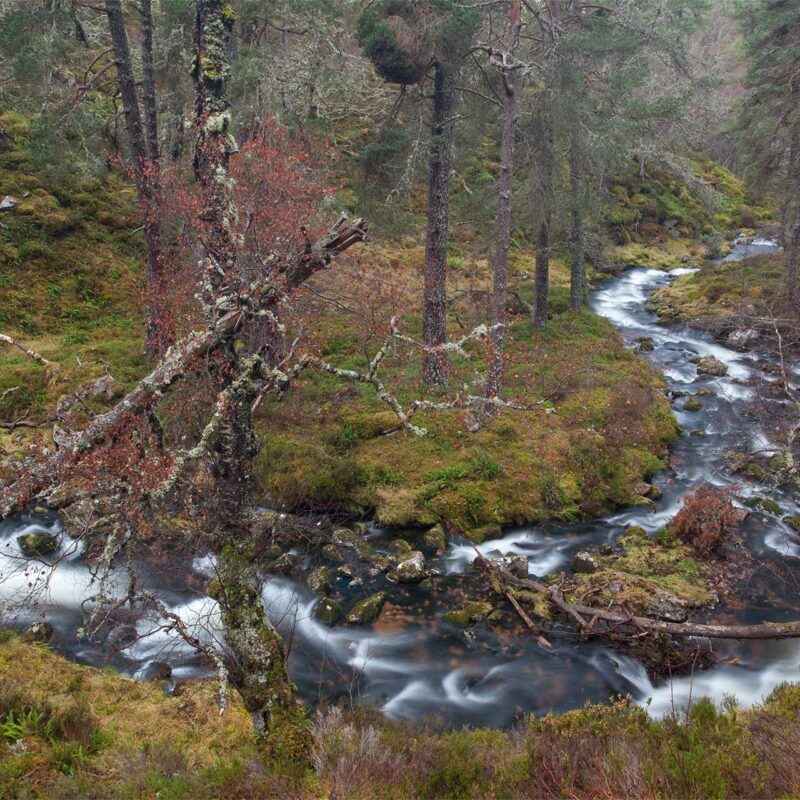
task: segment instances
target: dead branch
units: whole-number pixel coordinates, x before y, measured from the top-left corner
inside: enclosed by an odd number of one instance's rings
[[[52,363],[43,357],[43,356],[27,347],[25,344],[5,334],[0,334],[0,342],[2,342],[17,348],[23,352],[27,357],[35,361],[43,366],[48,366]]]

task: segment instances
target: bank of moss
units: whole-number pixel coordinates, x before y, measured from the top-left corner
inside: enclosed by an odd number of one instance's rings
[[[731,699],[721,708],[698,698],[689,711],[657,720],[624,699],[538,719],[528,718],[514,731],[471,729],[448,732],[390,721],[366,708],[349,713],[334,708],[316,716],[312,765],[299,770],[270,756],[269,747],[259,747],[251,732],[249,718],[235,698],[223,717],[218,714],[212,682],[187,683],[176,696],[167,696],[158,685],[133,682],[108,672],[72,664],[46,649],[5,634],[0,645],[0,798],[40,798],[209,800],[225,797],[313,800],[335,796],[343,800],[432,800],[440,798],[508,798],[514,800],[569,797],[664,798],[793,797],[800,789],[800,765],[790,745],[800,734],[800,687],[787,685],[775,690],[762,705],[743,711]]]

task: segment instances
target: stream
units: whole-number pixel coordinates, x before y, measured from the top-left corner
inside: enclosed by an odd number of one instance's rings
[[[267,610],[289,643],[291,676],[305,701],[366,701],[381,708],[388,716],[408,720],[434,719],[445,725],[508,726],[522,713],[559,712],[627,693],[657,716],[704,694],[718,701],[731,694],[744,704],[760,701],[780,682],[800,680],[800,641],[714,644],[721,661],[714,668],[653,686],[641,664],[600,644],[554,636],[552,650],[540,646],[534,636],[510,628],[477,626],[465,631],[445,621],[444,613],[459,606],[462,593],[469,593],[474,549],[466,542],[454,541],[444,555],[427,563],[442,572],[432,591],[413,585],[395,585],[378,576],[367,589],[354,590],[353,600],[384,587],[392,599],[373,626],[328,628],[312,616],[317,597],[298,581],[278,576],[267,579],[262,593]],[[679,510],[684,495],[705,481],[718,486],[735,485],[737,497],[768,496],[781,506],[781,517],[755,510],[740,527],[748,549],[759,560],[800,564],[800,539],[779,518],[800,513],[791,495],[762,486],[748,477],[730,475],[723,466],[729,451],[770,448],[770,427],[745,413],[764,379],[761,355],[730,350],[705,333],[687,326],[663,325],[645,308],[648,296],[685,270],[634,269],[608,281],[592,294],[593,310],[612,321],[631,347],[638,337],[651,337],[655,348],[644,355],[664,374],[673,392],[712,389],[699,412],[684,411],[682,398],[673,407],[684,432],[673,450],[670,468],[654,478],[664,491],[655,511],[639,505],[608,517],[581,524],[551,523],[507,531],[502,538],[479,545],[481,553],[527,555],[530,574],[541,576],[568,568],[576,551],[615,540],[628,526],[638,525],[654,533]],[[172,682],[212,672],[203,659],[177,636],[160,628],[158,620],[131,613],[95,642],[80,637],[85,599],[97,589],[75,541],[63,535],[59,554],[36,562],[22,558],[15,540],[31,529],[61,533],[57,518],[44,512],[33,513],[0,523],[0,603],[4,622],[22,628],[43,617],[54,626],[53,646],[81,663],[114,667],[127,676],[146,678],[156,660],[172,665]],[[213,601],[202,594],[203,578],[213,570],[212,559],[198,559],[166,574],[141,569],[144,579],[199,637],[210,641],[219,636],[218,612]],[[704,616],[726,624],[796,619],[800,608],[782,596],[761,571],[754,576],[741,607],[718,606]],[[712,355],[728,366],[726,377],[698,376],[693,357]],[[738,244],[728,259],[774,250],[774,243],[759,239],[750,245]],[[372,527],[366,536],[375,550],[388,550],[389,532]],[[36,606],[24,601],[35,593]],[[126,575],[114,575],[121,587]]]

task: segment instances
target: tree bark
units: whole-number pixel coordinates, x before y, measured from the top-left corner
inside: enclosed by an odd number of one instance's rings
[[[143,218],[148,276],[145,345],[145,350],[152,358],[161,355],[173,340],[174,327],[166,312],[164,292],[161,234],[159,222],[157,164],[152,163],[149,157],[149,146],[143,125],[124,16],[120,0],[105,0],[105,6],[116,64],[119,90],[121,96],[133,167],[133,174]]]
[[[571,205],[571,254],[570,258],[571,276],[571,310],[580,311],[584,305],[584,295],[586,286],[585,267],[585,246],[583,213],[584,207],[584,180],[581,159],[580,137],[575,122],[570,135],[570,183]]]
[[[788,176],[788,189],[784,213],[784,291],[787,298],[794,308],[800,308],[800,288],[798,284],[798,256],[800,252],[800,126],[795,126],[792,132],[789,155]]]
[[[506,310],[508,287],[508,259],[512,222],[512,197],[514,166],[516,123],[516,70],[513,64],[513,57],[518,44],[521,24],[521,0],[513,0],[509,13],[509,34],[508,51],[501,57],[510,65],[501,68],[504,85],[500,165],[499,198],[496,225],[496,238],[493,271],[493,287],[490,316],[492,349],[487,379],[486,395],[489,400],[500,395],[503,373]],[[491,417],[497,413],[498,407],[488,403],[484,412]]]
[[[143,69],[143,103],[148,160],[155,169],[159,165],[160,156],[159,149],[157,101],[153,55],[153,44],[154,25],[152,9],[152,0],[141,0],[142,26],[141,52]]]
[[[429,163],[428,209],[424,276],[423,319],[423,340],[426,350],[424,356],[423,379],[428,385],[441,386],[446,383],[446,353],[435,349],[446,342],[446,276],[449,229],[449,198],[454,98],[454,77],[449,66],[438,62],[435,68],[433,110]]]
[[[539,124],[539,134],[540,138],[537,163],[535,167],[535,192],[538,196],[537,211],[535,220],[536,238],[535,279],[535,293],[532,321],[534,328],[541,329],[546,325],[548,313],[549,269],[551,213],[553,193],[554,151],[552,119],[548,110],[544,110],[540,113]]]

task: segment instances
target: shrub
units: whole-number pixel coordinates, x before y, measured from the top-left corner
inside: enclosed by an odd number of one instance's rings
[[[703,555],[708,555],[720,549],[724,542],[726,535],[734,524],[743,518],[743,512],[735,507],[724,490],[716,489],[705,483],[693,494],[687,496],[681,509],[669,525],[668,531]]]

